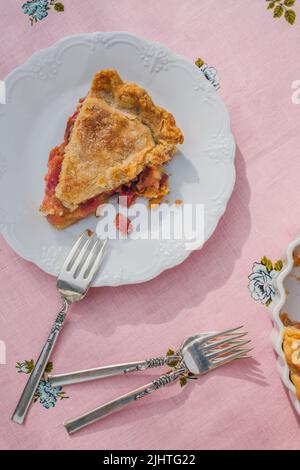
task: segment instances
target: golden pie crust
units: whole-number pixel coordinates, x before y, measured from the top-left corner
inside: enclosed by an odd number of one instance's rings
[[[90,91],[82,106],[71,133],[70,139],[65,151],[59,182],[56,187],[55,194],[65,207],[73,211],[83,202],[99,194],[110,191],[130,182],[146,167],[157,167],[170,160],[176,150],[176,144],[184,142],[181,130],[177,127],[173,116],[165,110],[155,105],[146,91],[135,84],[123,82],[115,70],[106,70],[96,73],[93,79]]]
[[[300,399],[300,329],[293,326],[289,326],[284,329],[283,340],[283,348],[286,360],[288,365],[290,369],[290,377],[296,388],[296,395],[299,401]]]
[[[69,118],[63,143],[50,152],[48,163],[48,171],[45,177],[46,186],[44,198],[40,210],[56,228],[63,228],[95,212],[98,205],[106,201],[109,196],[116,192],[120,194],[124,191],[132,196],[139,195],[160,200],[169,191],[168,178],[163,169],[163,164],[172,158],[176,150],[176,145],[183,142],[183,134],[176,125],[174,117],[169,112],[154,104],[147,92],[136,84],[124,82],[114,69],[96,72],[87,96],[80,100],[74,114]]]

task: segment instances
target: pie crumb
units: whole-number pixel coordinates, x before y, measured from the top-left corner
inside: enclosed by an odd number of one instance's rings
[[[95,214],[96,217],[100,217],[101,216],[101,212],[102,204],[100,204],[97,208]]]
[[[163,196],[158,197],[149,199],[149,204],[148,202],[149,208],[155,208],[159,205],[160,205],[163,199]]]
[[[175,199],[175,204],[178,206],[182,204],[184,202],[180,199]]]

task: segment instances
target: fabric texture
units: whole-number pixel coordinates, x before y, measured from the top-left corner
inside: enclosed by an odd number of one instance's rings
[[[0,79],[41,48],[49,46],[65,35],[85,32],[122,30],[162,42],[175,51],[193,61],[199,56],[218,70],[221,87],[219,91],[231,114],[232,129],[237,143],[236,164],[237,178],[235,188],[226,212],[213,235],[201,251],[193,253],[183,264],[144,284],[113,288],[94,288],[83,302],[73,306],[53,357],[54,371],[59,372],[130,360],[142,359],[165,353],[170,348],[177,348],[185,337],[197,332],[226,328],[243,324],[253,340],[253,359],[224,367],[182,388],[176,383],[97,423],[70,437],[62,426],[63,422],[156,377],[158,370],[65,387],[68,398],[47,409],[37,402],[32,405],[25,426],[19,426],[9,420],[28,376],[17,372],[16,361],[36,359],[60,305],[54,278],[42,272],[34,265],[18,257],[4,241],[0,239],[0,339],[6,343],[8,362],[0,367],[0,449],[299,449],[299,421],[276,369],[276,360],[269,337],[272,328],[268,309],[250,299],[247,284],[253,261],[265,255],[275,260],[280,258],[287,244],[294,238],[299,221],[299,205],[300,141],[299,128],[300,106],[292,103],[292,81],[299,79],[299,52],[300,20],[291,26],[285,20],[272,18],[264,0],[223,1],[139,0],[64,0],[65,12],[50,11],[47,17],[32,26],[21,8],[23,1],[8,1],[0,16]]]

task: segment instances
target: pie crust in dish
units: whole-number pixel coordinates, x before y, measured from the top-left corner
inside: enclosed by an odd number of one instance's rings
[[[296,390],[296,395],[298,400],[300,400],[300,324],[295,322],[291,321],[286,314],[282,314],[281,319],[285,326],[283,333],[283,349],[286,361],[289,367],[290,371],[290,380],[294,383]]]
[[[98,72],[94,75],[88,95],[79,101],[77,108],[68,121],[63,143],[51,150],[48,161],[48,171],[45,177],[46,186],[44,199],[39,209],[56,228],[63,228],[95,212],[98,206],[106,201],[108,197],[115,193],[130,196],[144,196],[159,203],[162,197],[169,192],[168,177],[164,171],[163,164],[169,161],[176,152],[176,145],[183,142],[183,134],[177,126],[173,115],[164,109],[155,105],[146,91],[137,85],[123,81],[115,70],[111,69]]]

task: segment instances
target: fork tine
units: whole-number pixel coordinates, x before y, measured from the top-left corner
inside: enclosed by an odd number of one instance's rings
[[[210,342],[205,346],[203,348],[204,351],[207,351],[211,349],[227,343],[229,344],[233,344],[235,341],[237,339],[245,336],[248,333],[244,332],[246,333],[242,333],[228,337],[225,338],[219,341],[214,341]]]
[[[226,330],[219,332],[214,333],[206,337],[206,341],[210,341],[210,340],[215,338],[219,336],[229,335],[235,331],[240,329],[244,327],[242,326],[244,325],[240,326],[239,327]]]
[[[229,355],[225,356],[222,358],[215,360],[214,365],[210,368],[213,369],[214,369],[227,363],[237,359],[247,358],[246,354],[252,350],[254,349],[252,348],[248,348],[250,349],[241,349],[241,350]]]
[[[236,350],[237,351],[239,347],[244,345],[250,343],[250,340],[244,340],[246,341],[241,341],[227,347],[223,348],[216,349],[216,350],[210,353],[206,354],[206,357],[210,359],[220,356],[222,356],[226,353]]]
[[[90,248],[93,243],[94,237],[92,236],[93,237],[88,237],[80,251],[79,251],[75,260],[72,265],[71,269],[70,270],[70,274],[75,278],[77,278],[81,270],[81,268],[89,252]]]
[[[96,240],[91,248],[91,249],[83,265],[82,266],[81,273],[84,278],[86,278],[86,274],[91,268],[101,248],[101,244],[99,239],[96,236]]]
[[[99,268],[108,242],[108,238],[106,238],[103,242],[102,244],[99,252],[94,259],[91,260],[90,266],[86,270],[84,273],[84,279],[90,284],[93,280],[98,271]]]
[[[62,271],[66,270],[68,271],[71,269],[72,265],[75,260],[77,255],[81,250],[84,244],[88,237],[87,233],[83,232],[74,245],[66,258],[62,267]]]

